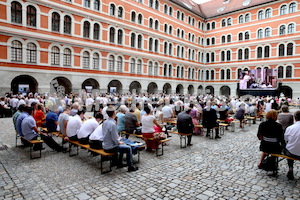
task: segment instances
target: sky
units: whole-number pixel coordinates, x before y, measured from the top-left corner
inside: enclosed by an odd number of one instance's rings
[[[199,4],[202,3],[209,1],[212,1],[210,0],[191,0],[194,1],[194,2]]]

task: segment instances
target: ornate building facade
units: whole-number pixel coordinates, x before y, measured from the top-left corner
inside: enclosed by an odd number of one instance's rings
[[[194,94],[236,95],[240,72],[246,70],[276,69],[276,76],[283,92],[288,96],[300,97],[300,36],[299,32],[300,21],[299,2],[292,0],[237,0],[214,0],[200,5],[188,0],[110,0],[0,0],[0,64],[1,78],[0,93],[21,91],[46,92],[62,90],[66,92],[77,92],[83,89],[95,90],[101,92],[109,92],[112,88],[121,93],[128,93],[133,91],[154,93],[161,92],[169,93]]]

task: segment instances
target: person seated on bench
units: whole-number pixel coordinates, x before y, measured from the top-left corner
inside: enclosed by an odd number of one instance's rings
[[[132,157],[132,150],[130,146],[124,145],[124,143],[119,141],[119,137],[117,129],[116,121],[115,120],[116,116],[116,112],[114,107],[111,106],[107,108],[106,112],[109,117],[106,121],[103,122],[102,130],[104,135],[103,142],[103,148],[105,152],[112,153],[118,152],[120,153],[119,158],[118,167],[123,167],[122,161],[123,159],[123,154],[126,153],[128,171],[134,171],[138,170],[138,168],[133,166]]]
[[[79,140],[79,143],[84,144],[89,144],[89,137],[92,132],[99,126],[99,122],[103,119],[103,115],[101,113],[97,113],[95,117],[95,118],[88,119],[88,120],[84,122],[80,128],[79,132],[78,132],[77,136]]]
[[[266,115],[266,117],[267,121],[263,122],[259,125],[257,136],[261,142],[260,147],[260,151],[263,151],[262,152],[259,164],[258,163],[258,168],[261,168],[261,164],[265,157],[265,153],[281,154],[282,151],[285,144],[283,132],[281,124],[280,124],[276,122],[277,118],[277,114],[278,115],[276,111],[272,109]]]
[[[138,135],[139,133],[137,133],[138,131],[136,131],[140,126],[140,122],[139,124],[137,117],[134,113],[134,108],[130,108],[128,113],[125,114],[125,131],[128,132],[126,133],[133,134],[135,130],[136,132]],[[127,140],[129,136],[130,135],[126,135]]]
[[[242,124],[245,120],[244,113],[245,115],[245,109],[246,111],[245,104],[243,103],[241,103],[239,107],[237,109],[235,116],[235,118],[239,120],[240,122],[240,128],[244,127],[242,125]]]
[[[177,123],[178,134],[179,133],[188,134],[193,133],[194,125],[192,120],[192,116],[191,118],[190,113],[192,109],[190,107],[186,107],[184,111],[178,114]],[[192,146],[191,142],[192,136],[193,135],[189,135],[188,137],[187,135],[188,140],[187,142],[187,146]]]
[[[58,118],[58,122],[59,128],[60,133],[64,136],[64,141],[63,143],[68,139],[66,133],[66,129],[68,121],[69,121],[70,107],[67,106],[64,110],[63,113],[60,114]]]
[[[59,152],[64,151],[68,148],[64,148],[62,147],[54,141],[52,137],[49,136],[45,133],[39,133],[39,132],[37,127],[35,119],[33,117],[33,113],[34,109],[32,107],[28,107],[27,110],[27,111],[29,115],[23,119],[21,127],[22,127],[22,132],[26,140],[36,140],[38,135],[39,134],[41,135],[41,137],[48,146],[54,150],[58,151]],[[33,150],[41,150],[42,148],[42,143],[39,143],[34,145]]]
[[[143,115],[141,120],[142,126],[142,134],[144,138],[153,138],[153,133],[155,132],[154,127],[155,126],[159,127],[161,129],[163,128],[158,124],[154,115],[152,115],[152,111],[148,106],[146,103],[143,110],[147,113]],[[147,151],[151,151],[153,149],[157,149],[159,144],[158,142],[151,140],[146,140]]]
[[[28,109],[29,107],[24,104],[19,105],[21,113],[19,115],[16,120],[16,129],[19,136],[21,136],[21,140],[21,141],[24,146],[28,146],[31,144],[28,141],[23,138],[22,137],[24,136],[22,132],[22,122],[24,119],[24,118],[28,116]]]
[[[298,159],[300,160],[300,110],[299,110],[295,112],[294,117],[296,121],[295,124],[294,124],[290,126],[286,129],[284,137],[286,142],[285,155],[286,155],[293,158]],[[288,163],[289,169],[287,176],[289,180],[294,180],[293,169],[294,160],[292,160],[288,159]]]
[[[69,140],[74,141],[78,141],[78,139],[77,135],[82,125],[82,122],[84,119],[85,110],[78,110],[76,115],[72,117],[71,115],[69,118],[69,120],[67,124],[66,131],[67,136]]]
[[[58,114],[59,110],[57,106],[53,111],[49,110],[51,111],[46,115],[46,125],[48,132],[55,132],[57,131],[58,119]]]
[[[118,132],[124,131],[125,129],[125,115],[127,108],[125,105],[121,105],[119,108],[119,111],[116,116],[117,118],[117,126]]]
[[[92,133],[89,137],[89,140],[90,148],[95,149],[103,149],[102,143],[103,141],[104,136],[103,133],[102,128],[103,124],[100,124]]]

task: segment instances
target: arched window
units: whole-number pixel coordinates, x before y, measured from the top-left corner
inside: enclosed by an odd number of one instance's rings
[[[225,27],[226,25],[226,19],[223,19],[221,22],[222,27]]]
[[[173,49],[172,43],[169,43],[169,48],[168,52],[171,57],[172,55],[172,51],[173,53],[172,49]]]
[[[285,25],[281,25],[279,29],[279,35],[282,35],[286,33],[286,26]]]
[[[142,14],[138,14],[138,24],[143,24],[143,19]]]
[[[180,53],[181,55],[180,50],[181,49],[180,46],[177,46],[177,52],[176,50],[177,54],[177,57],[180,58]]]
[[[172,35],[172,26],[170,24],[169,29],[169,34]]]
[[[93,69],[99,69],[99,54],[98,53],[94,53],[93,56]]]
[[[159,10],[159,4],[158,0],[156,0],[155,3],[155,9],[158,10]]]
[[[257,38],[263,38],[263,30],[261,29],[260,28],[257,32]]]
[[[292,67],[291,66],[287,66],[286,69],[286,78],[291,78],[292,76]]]
[[[258,47],[257,50],[257,58],[262,58],[262,47]]]
[[[170,78],[172,75],[172,65],[170,63],[168,70],[168,74]]]
[[[224,43],[225,43],[225,39],[226,41],[225,36],[222,36],[221,38],[221,42]]]
[[[27,6],[27,25],[30,26],[36,27],[36,8],[32,6]]]
[[[288,14],[287,13],[287,6],[286,5],[282,5],[280,8],[280,15]]]
[[[209,46],[210,44],[210,38],[207,38],[206,41],[206,45]]]
[[[214,80],[214,70],[211,70],[211,80]]]
[[[57,12],[53,12],[52,15],[52,31],[56,31],[59,32],[60,30],[60,16]]]
[[[131,60],[130,67],[130,72],[134,74],[136,70],[136,63],[135,59],[132,58]]]
[[[64,15],[64,33],[67,34],[71,34],[71,27],[72,21],[70,16],[66,15],[65,17]]]
[[[114,71],[115,69],[115,58],[112,54],[110,57],[109,55],[109,71]]]
[[[227,41],[228,43],[231,42],[231,35],[227,35]]]
[[[229,18],[227,20],[227,26],[231,26],[232,24],[232,20],[233,19]]]
[[[136,20],[136,13],[133,11],[131,14],[131,22],[135,22]]]
[[[245,16],[241,15],[239,17],[239,23],[244,23],[244,17]]]
[[[164,64],[163,72],[164,76],[167,76],[168,69],[167,68],[167,64]]]
[[[210,71],[206,70],[206,80],[209,80],[209,72]]]
[[[99,11],[100,9],[100,0],[94,0],[94,10],[95,10]]]
[[[154,50],[157,54],[159,46],[159,42],[158,39],[156,39],[154,45]]]
[[[231,74],[230,69],[227,69],[226,72],[226,77],[227,79],[231,79]]]
[[[167,14],[168,14],[168,6],[166,5],[164,5],[164,13]]]
[[[84,0],[84,7],[90,8],[90,0]]]
[[[241,60],[243,57],[243,53],[242,49],[239,49],[238,52],[238,60]]]
[[[142,44],[143,40],[142,35],[138,35],[138,42],[137,40],[138,44],[137,42],[137,48],[142,49]]]
[[[100,25],[97,23],[95,23],[94,26],[93,35],[93,37],[95,40],[99,40],[100,29]]]
[[[237,76],[237,80],[238,79],[242,78],[242,69],[239,68],[236,76]]]
[[[210,54],[208,53],[206,53],[206,62],[209,63],[210,62],[210,58],[209,60],[210,57]]]
[[[164,54],[167,54],[168,47],[168,43],[166,42],[164,42]]]
[[[158,30],[159,28],[159,24],[158,20],[155,20],[155,30]]]
[[[212,22],[212,24],[211,28],[214,29],[215,29],[215,25],[216,27],[215,22]]]
[[[90,23],[87,21],[84,22],[83,37],[85,38],[89,38],[90,36]]]
[[[184,67],[181,67],[181,78],[184,78]]]
[[[166,24],[164,24],[164,33],[168,33],[168,25]]]
[[[131,47],[135,47],[136,36],[135,33],[131,33]]]
[[[115,28],[111,27],[109,33],[109,39],[110,43],[115,43]]]
[[[289,5],[289,13],[297,12],[296,11],[296,4],[297,3],[293,2]]]
[[[149,7],[152,8],[153,8],[153,0],[149,0]]]
[[[123,7],[119,6],[118,9],[118,16],[119,18],[123,18]]]
[[[138,59],[137,62],[137,74],[141,74],[142,72],[142,63],[141,59]]]
[[[283,66],[279,66],[278,69],[278,76],[276,77],[280,78],[283,78]]]
[[[66,66],[71,66],[71,50],[69,48],[65,48],[64,50],[63,59],[63,65]]]
[[[191,69],[189,67],[188,72],[188,79],[191,79]]]
[[[269,46],[265,46],[264,49],[264,56],[265,58],[269,58],[270,56],[270,47]]]
[[[245,40],[249,40],[250,36],[249,32],[247,32],[249,31],[245,32]]]
[[[225,61],[225,52],[223,50],[221,53],[221,61]]]
[[[287,48],[287,55],[293,55],[293,43],[288,43]]]
[[[148,67],[148,75],[152,75],[153,73],[153,63],[154,62],[150,61]]]
[[[250,22],[250,14],[248,12],[245,16],[245,22]]]
[[[264,11],[262,10],[261,9],[258,13],[258,18],[259,20],[264,18]]]
[[[206,26],[207,30],[210,30],[210,23],[207,23]]]
[[[265,18],[270,18],[271,16],[271,9],[269,7],[267,10],[266,8],[265,14]]]
[[[279,56],[284,56],[285,52],[285,49],[283,48],[285,48],[283,44],[280,44],[279,47]]]
[[[115,16],[115,5],[114,4],[110,4],[110,16]]]
[[[149,20],[149,28],[153,28],[153,19],[151,17]]]
[[[149,38],[149,42],[148,43],[149,47],[149,51],[153,51],[153,39],[151,38]]]
[[[294,33],[295,31],[295,27],[294,23],[290,23],[288,26],[288,33]]]
[[[117,72],[122,72],[123,68],[123,60],[121,56],[119,56],[117,60]]]
[[[60,51],[58,47],[54,46],[53,48],[52,46],[51,53],[51,65],[59,65],[60,63]]]
[[[182,47],[181,50],[181,58],[184,58],[184,47]]]
[[[177,66],[176,71],[176,77],[179,78],[180,76],[180,68],[181,67]]]
[[[270,37],[271,36],[271,32],[270,28],[266,28],[265,31],[265,37]]]
[[[172,7],[169,7],[169,15],[172,16],[173,12],[173,11]]]
[[[120,46],[123,42],[123,32],[120,28],[118,31],[118,37],[117,42]]]
[[[224,80],[225,78],[225,74],[224,69],[221,69],[221,74],[220,72],[221,75],[220,76],[221,80]]]
[[[215,60],[215,55],[213,51],[211,54],[211,62],[214,62]]]
[[[247,47],[244,51],[244,59],[249,59],[249,49]]]
[[[90,57],[90,53],[86,51],[83,53],[83,61],[82,63],[83,65],[82,64],[83,68],[89,68]]]
[[[181,38],[184,39],[184,30],[182,30],[181,33]]]
[[[184,13],[181,13],[181,21],[184,21],[185,16]]]
[[[159,63],[155,62],[154,67],[154,76],[157,76],[158,74],[158,64]]]
[[[28,43],[27,46],[27,62],[30,63],[36,63],[37,61],[37,46],[33,43]]]
[[[227,53],[226,57],[227,55],[227,61],[230,61],[231,59],[231,53],[228,49]]]
[[[22,6],[19,2],[13,1],[11,4],[11,22],[14,23],[22,24]]]
[[[243,33],[239,33],[238,35],[239,41],[242,41],[243,39]]]
[[[211,40],[211,44],[214,45],[215,43],[215,38],[212,38]]]

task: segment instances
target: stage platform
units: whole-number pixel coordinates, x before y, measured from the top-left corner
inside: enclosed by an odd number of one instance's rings
[[[278,96],[279,94],[279,90],[276,88],[263,88],[265,89],[259,88],[254,88],[252,89],[239,89],[238,92],[239,96],[249,95],[256,96]]]

